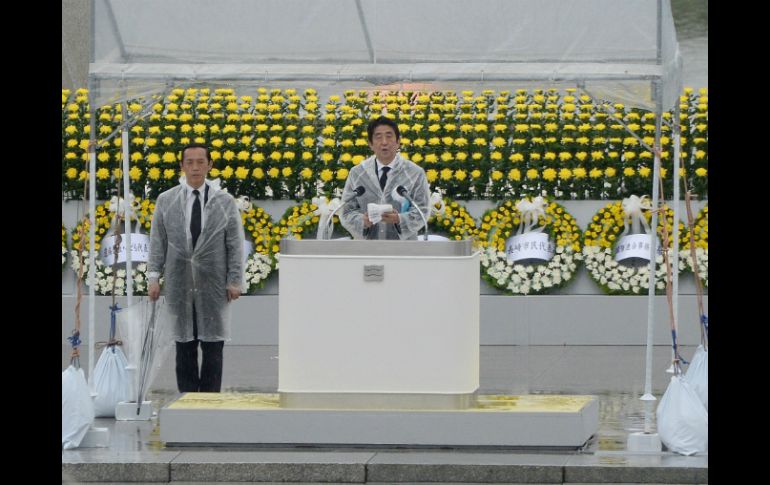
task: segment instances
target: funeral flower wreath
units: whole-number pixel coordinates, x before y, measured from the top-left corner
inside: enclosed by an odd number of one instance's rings
[[[645,264],[634,266],[615,261],[614,255],[618,240],[624,230],[626,217],[622,201],[607,204],[594,215],[584,234],[585,238],[583,250],[584,261],[589,274],[605,293],[613,295],[632,295],[647,294],[649,283],[649,266]],[[659,250],[656,259],[655,285],[657,294],[664,294],[666,281],[666,269],[661,251]],[[662,232],[663,224],[667,224],[669,233],[669,252],[673,239],[673,211],[666,206],[665,217],[659,217],[657,231],[659,244],[663,244]],[[649,225],[652,213],[648,210],[642,213]],[[684,227],[679,223],[679,231]]]
[[[80,276],[80,253],[82,249],[83,271],[82,278],[88,286],[94,285],[95,293],[101,295],[112,295],[113,281],[115,279],[115,294],[121,296],[126,294],[127,281],[125,269],[119,269],[113,275],[113,268],[104,264],[99,256],[99,251],[103,238],[107,236],[117,210],[121,215],[120,220],[123,221],[123,199],[113,198],[109,201],[101,204],[95,208],[95,235],[94,248],[96,252],[95,263],[95,280],[89,279],[89,235],[90,221],[87,214],[72,232],[72,249],[70,253],[71,267],[76,274]],[[130,201],[131,209],[131,222],[138,222],[135,228],[140,227],[145,234],[149,234],[155,203],[147,199],[138,199],[132,197]],[[147,289],[146,263],[135,263],[132,269],[134,295],[146,295]]]
[[[510,294],[517,295],[540,294],[564,286],[574,277],[578,263],[581,258],[582,235],[573,216],[561,205],[549,199],[537,198],[520,199],[515,203],[510,200],[503,201],[497,208],[488,211],[482,216],[478,233],[478,242],[482,249],[481,257],[482,277],[493,286]],[[536,226],[544,227],[543,232],[549,235],[549,240],[555,244],[553,257],[544,264],[519,264],[510,262],[507,257],[505,244],[508,238],[514,234],[522,221],[521,211],[517,208],[523,201],[541,203],[544,209],[544,215],[538,216]]]
[[[65,269],[68,251],[67,242],[67,230],[62,222],[62,271]]]
[[[246,293],[253,293],[258,289],[263,287],[267,279],[273,272],[276,267],[276,259],[274,255],[278,252],[278,241],[273,232],[273,224],[270,215],[261,208],[253,204],[248,197],[243,196],[235,200],[241,214],[246,240],[253,244],[253,251],[246,260],[244,271],[244,288]]]
[[[477,231],[476,224],[474,218],[470,215],[465,207],[450,199],[441,197],[438,193],[434,193],[431,197],[430,201],[431,205],[430,209],[431,213],[428,219],[429,234],[445,234],[450,239],[458,240],[475,239]]]
[[[702,282],[704,287],[708,287],[708,206],[704,206],[695,218],[693,230],[695,243],[696,257],[698,265],[698,274]],[[693,272],[692,256],[690,250],[690,234],[689,229],[685,229],[683,235],[679,254],[680,262],[680,268]]]
[[[311,200],[303,200],[298,204],[287,209],[278,223],[273,229],[273,234],[278,236],[278,239],[316,239],[319,225],[325,212],[329,214],[339,205],[339,199],[332,199],[331,201],[324,197],[318,197]],[[334,216],[334,234],[338,237],[353,237],[341,224],[337,212]]]

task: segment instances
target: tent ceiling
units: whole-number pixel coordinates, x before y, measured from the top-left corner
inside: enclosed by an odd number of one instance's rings
[[[650,84],[660,81],[664,110],[675,102],[681,90],[681,65],[669,0],[419,0],[169,0],[94,0],[94,56],[89,68],[89,80],[99,87],[109,79],[142,91],[142,83],[208,81],[212,83],[235,81],[276,84],[301,80],[311,87],[345,82],[366,87],[397,82],[482,83],[510,83],[510,88],[523,81],[541,81],[543,85],[559,82],[600,82],[609,100],[635,93],[628,102],[650,109],[655,107],[655,91]],[[96,97],[115,99],[116,93],[107,88]]]

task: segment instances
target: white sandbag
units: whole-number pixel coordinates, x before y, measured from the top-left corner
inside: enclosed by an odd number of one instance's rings
[[[708,351],[701,345],[699,345],[687,370],[686,374],[686,378],[690,386],[699,398],[708,412]]]
[[[94,409],[88,386],[82,369],[77,369],[71,365],[62,372],[62,445],[63,449],[77,448],[93,422],[94,418]]]
[[[673,376],[668,387],[659,404],[656,412],[658,433],[661,440],[671,451],[685,455],[690,455],[708,450],[708,414],[700,400],[683,376]]]
[[[126,370],[127,360],[121,348],[116,345],[105,347],[94,369],[94,391],[97,395],[94,399],[94,411],[96,417],[115,417],[115,408],[118,402],[130,400],[129,376]]]

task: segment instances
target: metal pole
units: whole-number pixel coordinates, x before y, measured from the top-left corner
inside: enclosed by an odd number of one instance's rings
[[[124,219],[126,223],[125,237],[126,251],[127,307],[132,306],[133,290],[132,260],[131,239],[131,226],[130,217],[131,209],[128,204],[130,192],[129,173],[129,125],[125,123],[122,133],[122,160],[124,212]],[[122,104],[123,120],[126,120],[128,116],[127,102],[124,100]]]
[[[647,336],[645,362],[645,393],[641,398],[645,405],[644,433],[652,433],[652,422],[653,406],[656,399],[652,394],[652,353],[654,329],[654,316],[655,281],[657,246],[657,236],[659,197],[658,185],[660,176],[660,142],[662,118],[661,85],[659,81],[655,81],[653,87],[655,91],[656,101],[655,118],[656,122],[655,143],[652,196],[652,211],[649,272]]]
[[[96,274],[95,263],[95,231],[96,219],[95,215],[96,183],[96,120],[93,90],[93,85],[89,78],[89,114],[90,118],[89,149],[89,219],[90,223],[89,232],[89,273],[88,277],[89,285],[89,297],[88,320],[89,324],[88,349],[88,378],[92,395],[95,394],[93,374],[95,347],[95,278]]]
[[[681,141],[680,136],[680,112],[679,101],[674,106],[673,135],[673,161],[672,165],[673,171],[673,195],[674,217],[672,252],[672,270],[673,274],[672,295],[674,322],[674,327],[678,336],[678,307],[679,269],[679,232],[678,228],[681,215],[680,200],[680,145]],[[676,358],[672,347],[672,365],[667,371],[674,373],[673,362]]]

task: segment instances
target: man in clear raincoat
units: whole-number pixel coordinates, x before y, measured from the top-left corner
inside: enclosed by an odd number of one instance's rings
[[[342,200],[348,200],[355,197],[342,208],[341,224],[353,235],[354,239],[373,239],[414,240],[424,225],[423,219],[417,207],[399,194],[397,188],[402,187],[406,189],[406,196],[414,202],[425,217],[429,216],[429,187],[424,170],[414,163],[400,156],[400,132],[395,122],[383,116],[371,121],[367,127],[369,146],[375,154],[351,169],[343,189]],[[387,204],[393,207],[377,215],[370,214],[368,209],[369,203],[381,205]],[[356,190],[359,186],[365,188],[363,194],[356,196]]]
[[[198,144],[191,144],[182,149],[181,169],[184,173],[179,185],[159,194],[151,226],[148,271],[148,293],[151,300],[157,300],[160,294],[159,277],[163,275],[167,306],[176,321],[172,333],[176,341],[176,375],[179,392],[219,392],[221,388],[223,345],[230,337],[230,302],[240,296],[241,288],[244,234],[241,217],[233,197],[207,181],[206,177],[213,164],[207,146]],[[198,371],[198,344],[202,350],[202,366]]]

